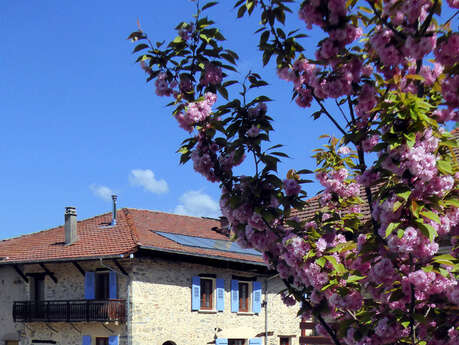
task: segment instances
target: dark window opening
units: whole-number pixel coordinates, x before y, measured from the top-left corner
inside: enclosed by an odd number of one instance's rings
[[[290,341],[289,337],[280,337],[280,345],[290,345]]]
[[[239,311],[242,312],[248,312],[249,310],[249,283],[245,282],[239,282]]]
[[[211,279],[205,279],[201,278],[200,282],[201,298],[201,309],[207,310],[211,310],[213,307],[213,280]]]
[[[244,339],[228,339],[228,345],[246,345],[246,340]]]
[[[109,345],[108,338],[104,337],[97,337],[96,340],[96,345]]]
[[[38,277],[33,277],[32,283],[31,296],[31,300],[36,301],[43,301],[45,298],[44,276],[36,276]]]
[[[172,341],[167,341],[162,344],[164,345],[176,345],[176,343]]]
[[[98,300],[105,300],[109,299],[109,273],[107,272],[96,272],[95,277],[95,299]]]

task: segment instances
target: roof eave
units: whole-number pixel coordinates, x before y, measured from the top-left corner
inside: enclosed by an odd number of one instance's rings
[[[113,255],[114,254],[108,255],[99,255],[83,257],[62,258],[50,259],[27,260],[5,261],[0,261],[0,266],[5,265],[31,264],[46,263],[70,262],[75,261],[86,261],[104,259],[119,259],[126,258],[130,254],[134,252],[132,251],[130,252],[117,254]]]
[[[262,262],[253,261],[240,259],[230,258],[221,256],[197,253],[193,253],[177,250],[160,248],[160,247],[140,245],[139,248],[141,249],[159,252],[186,256],[193,257],[197,257],[216,260],[239,263],[243,264],[259,266],[264,268],[268,268],[266,264]]]

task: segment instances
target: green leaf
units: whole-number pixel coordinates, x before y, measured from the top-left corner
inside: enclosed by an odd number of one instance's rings
[[[326,262],[325,258],[323,257],[321,257],[317,259],[316,258],[315,263],[318,265],[323,268]]]
[[[393,206],[393,207],[392,211],[395,212],[403,205],[403,203],[399,201],[396,201]]]
[[[366,277],[356,275],[352,275],[350,276],[346,279],[347,283],[349,283],[356,282],[365,278]]]
[[[324,256],[325,258],[326,259],[331,263],[333,267],[339,274],[343,274],[345,272],[345,268],[342,264],[337,262],[336,258],[332,256]]]
[[[407,201],[409,197],[410,196],[412,191],[410,190],[408,190],[403,192],[397,193],[397,196],[401,197],[403,200]]]
[[[243,16],[246,11],[246,6],[244,5],[240,7],[238,11],[237,16],[239,18],[243,17]]]
[[[440,172],[444,174],[451,175],[454,173],[453,168],[450,161],[440,160],[438,161],[437,162],[437,167]]]
[[[182,43],[183,41],[182,37],[180,36],[176,36],[172,42],[172,43],[177,44]]]
[[[431,220],[435,221],[436,223],[441,224],[441,221],[438,215],[431,211],[427,211],[429,210],[420,212],[420,214]]]
[[[445,200],[444,202],[445,206],[459,207],[459,199],[448,199],[450,200]]]
[[[433,242],[434,240],[437,236],[438,235],[437,232],[431,225],[423,223],[422,220],[417,220],[416,222],[423,235],[429,238],[430,242]]]
[[[219,2],[210,2],[206,4],[202,7],[202,11],[203,11],[217,4]]]
[[[386,239],[395,229],[397,229],[400,224],[400,222],[393,222],[389,224],[386,229],[385,235]]]
[[[149,47],[147,44],[142,44],[144,43],[140,44],[139,44],[134,48],[133,53],[139,52],[141,50],[145,49]]]

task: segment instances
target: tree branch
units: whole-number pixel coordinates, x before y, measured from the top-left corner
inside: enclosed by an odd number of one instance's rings
[[[322,110],[332,122],[343,135],[347,135],[347,132],[345,131],[344,130],[332,116],[323,105],[319,99],[313,93],[313,97],[320,106]]]

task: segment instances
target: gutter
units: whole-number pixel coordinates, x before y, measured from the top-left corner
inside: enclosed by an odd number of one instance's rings
[[[148,246],[140,245],[138,248],[148,250],[165,253],[176,254],[186,256],[194,257],[198,257],[217,260],[222,261],[226,261],[239,263],[257,266],[261,266],[262,267],[267,268],[266,264],[262,262],[257,262],[246,260],[229,258],[220,256],[203,254],[193,253],[186,252],[178,250],[166,249],[152,246]]]
[[[34,260],[26,260],[6,261],[2,262],[0,259],[0,266],[4,265],[25,264],[48,263],[66,262],[79,261],[87,261],[105,259],[113,259],[128,258],[131,253],[136,251],[130,251],[132,252],[123,253],[115,255],[109,255],[103,256],[99,255],[87,257],[81,257],[65,258]]]

